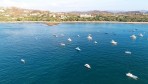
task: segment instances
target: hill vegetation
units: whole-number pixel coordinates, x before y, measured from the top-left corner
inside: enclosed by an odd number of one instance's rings
[[[148,22],[148,12],[146,11],[134,11],[118,12],[102,11],[96,11],[98,10],[93,11],[81,12],[56,12],[58,13],[47,11],[36,10],[22,9],[14,7],[7,8],[1,7],[0,8],[0,21],[111,21],[128,22]]]

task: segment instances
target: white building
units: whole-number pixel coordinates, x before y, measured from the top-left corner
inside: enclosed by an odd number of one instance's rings
[[[90,17],[94,17],[90,14],[81,14],[80,17],[89,18]]]
[[[30,16],[35,16],[40,15],[40,13],[31,13]]]
[[[3,16],[9,17],[11,15],[7,14]]]

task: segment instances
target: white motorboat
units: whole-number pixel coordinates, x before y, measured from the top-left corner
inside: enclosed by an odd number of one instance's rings
[[[25,63],[25,60],[23,59],[20,60],[22,61],[20,62]]]
[[[84,66],[89,69],[91,69],[91,66],[89,64],[85,64]]]
[[[93,42],[96,44],[99,42],[95,41]]]
[[[71,42],[73,40],[70,38],[68,38],[68,41]]]
[[[137,80],[139,78],[131,73],[128,73],[125,75],[133,79]]]
[[[133,53],[129,51],[125,51],[125,54],[131,54]]]
[[[88,35],[87,39],[90,40],[92,40],[92,36],[90,35]]]
[[[117,42],[113,40],[111,40],[111,44],[113,45],[117,45]]]
[[[78,51],[80,51],[82,50],[78,47],[74,48]]]
[[[138,35],[141,37],[145,36],[141,33]]]
[[[130,37],[134,40],[137,38],[136,35],[131,35]]]
[[[65,46],[65,44],[64,43],[60,43],[61,46]]]

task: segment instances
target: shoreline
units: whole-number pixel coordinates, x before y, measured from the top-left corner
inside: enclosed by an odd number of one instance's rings
[[[148,22],[124,22],[112,21],[65,21],[60,23],[116,23],[114,24],[118,23],[122,23],[121,24],[123,23],[130,24],[148,24]]]
[[[41,23],[49,25],[48,24],[50,25],[48,26],[55,25],[62,23],[112,23],[117,24],[115,23],[128,24],[148,24],[148,22],[125,22],[111,21],[58,21],[60,22],[56,21],[0,21],[0,23]]]

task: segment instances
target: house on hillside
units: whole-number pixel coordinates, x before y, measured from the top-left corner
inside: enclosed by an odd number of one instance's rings
[[[60,15],[61,20],[62,19],[66,19],[67,17],[64,15]]]
[[[55,19],[56,15],[57,14],[52,13],[48,15],[51,17],[54,17]]]

